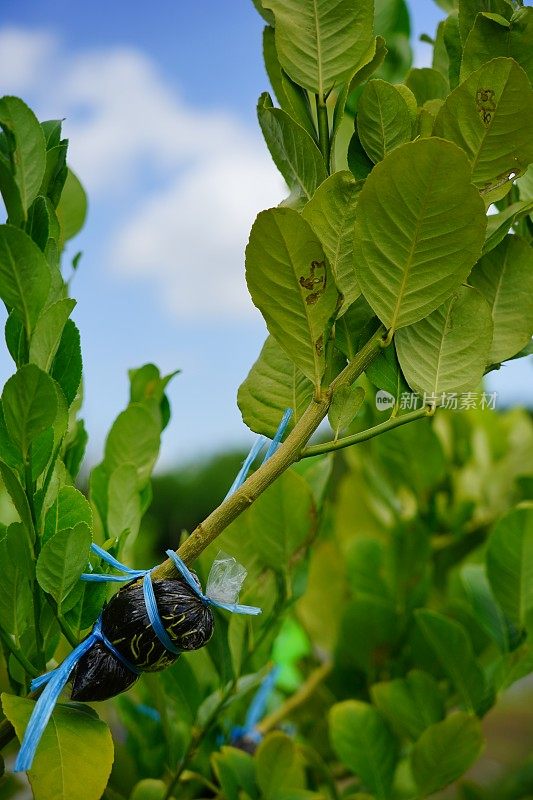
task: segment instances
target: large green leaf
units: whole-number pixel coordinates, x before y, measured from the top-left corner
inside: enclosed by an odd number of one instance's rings
[[[367,154],[374,163],[380,161],[397,146],[410,141],[412,132],[411,115],[407,104],[401,93],[392,85],[380,79],[373,79],[364,88],[358,103],[357,126],[360,140]]]
[[[498,58],[487,63],[471,75],[448,96],[435,121],[434,134],[453,141],[465,150],[472,164],[472,179],[477,186],[483,187],[513,172],[518,173],[524,170],[533,159],[533,140],[531,136],[533,125],[533,90],[525,73],[512,59]]]
[[[418,321],[440,306],[465,279],[481,252],[486,224],[484,203],[471,183],[471,167],[465,155],[456,145],[434,138],[401,145],[376,166],[368,178],[358,200],[354,245],[357,278],[363,295],[386,326],[393,330]]]
[[[416,622],[424,637],[429,644],[467,709],[481,713],[487,710],[488,694],[485,677],[483,672],[475,660],[471,642],[464,628],[457,622],[439,613],[425,609],[420,609],[415,612]]]
[[[491,309],[494,328],[488,363],[498,363],[515,355],[527,344],[533,333],[533,248],[516,235],[507,235],[500,245],[487,254],[476,264],[469,278],[469,282],[483,295]]]
[[[372,43],[373,39],[373,0],[361,0],[356,5],[349,0],[264,0],[264,5],[273,11],[275,19],[275,37],[276,47],[281,65],[297,84],[322,97],[336,85],[353,75]]]
[[[28,774],[35,800],[100,800],[107,784],[113,761],[113,744],[111,734],[106,724],[97,717],[96,713],[87,707],[57,705],[39,743],[33,765]],[[21,742],[35,704],[32,700],[5,694],[1,697],[4,713],[14,726],[17,736]]]
[[[413,670],[404,678],[398,678],[390,681],[375,683],[371,688],[371,695],[374,703],[400,737],[407,737],[416,740],[426,728],[442,719],[444,715],[444,702],[437,683],[433,677],[420,670]]]
[[[40,434],[54,422],[57,412],[57,398],[56,389],[53,381],[48,375],[33,364],[29,364],[20,368],[5,384],[2,397],[5,420],[8,431],[13,441],[19,446],[23,456],[27,456],[31,444]]]
[[[76,303],[73,299],[66,298],[57,301],[51,305],[42,313],[37,321],[30,343],[30,361],[48,373],[60,343],[65,324]]]
[[[14,308],[20,313],[28,338],[47,299],[50,283],[50,271],[45,257],[36,244],[22,231],[10,225],[1,225],[0,230],[0,296],[9,308]]]
[[[353,772],[359,776],[364,785],[374,793],[379,800],[386,800],[390,795],[390,790],[397,758],[397,741],[380,715],[371,705],[357,700],[349,700],[332,706],[329,716],[330,737],[334,749],[341,761]]]
[[[484,740],[479,719],[462,712],[455,712],[444,720],[429,727],[415,744],[411,753],[411,766],[414,779],[421,796],[427,796],[448,785],[457,779],[473,764],[483,750]]]
[[[89,550],[91,543],[91,533],[86,523],[80,522],[70,528],[59,531],[46,541],[37,560],[36,575],[41,588],[53,596],[60,607],[66,597],[77,582],[80,576],[87,566],[89,558]]]
[[[66,530],[75,527],[78,523],[82,522],[92,529],[92,514],[90,505],[87,500],[81,492],[73,486],[62,486],[59,491],[56,499],[46,513],[43,532],[43,541],[47,541],[59,531]]]
[[[356,279],[353,258],[353,228],[355,219],[357,199],[362,187],[362,182],[357,182],[349,171],[338,171],[325,180],[302,211],[302,215],[309,223],[322,244],[334,277],[337,287],[343,296],[343,309],[347,308],[360,294]]]
[[[461,39],[464,44],[472,27],[473,29],[478,13],[487,12],[500,15],[509,20],[513,13],[513,8],[509,0],[460,0],[459,5],[458,20]]]
[[[486,556],[487,573],[493,591],[504,612],[512,622],[522,627],[533,622],[533,507],[529,504],[527,507],[517,508],[505,515],[494,528],[489,537]]]
[[[409,384],[415,391],[435,396],[437,403],[442,393],[471,391],[476,389],[484,373],[489,358],[493,329],[489,305],[480,292],[469,287],[460,287],[452,297],[427,317],[414,324],[401,329],[395,336],[396,348],[402,370]]]
[[[294,412],[289,424],[292,428],[312,400],[313,392],[313,385],[288,356],[273,337],[269,335],[257,360],[252,367],[247,377],[239,388],[237,401],[246,425],[256,432],[272,438],[286,409],[291,408]]]
[[[337,305],[338,294],[321,244],[308,223],[294,209],[278,208],[261,212],[254,223],[246,251],[246,275],[248,287],[254,303],[264,316],[268,329],[303,373],[318,387],[325,369],[324,333]]]
[[[13,635],[17,641],[27,627],[32,617],[33,603],[32,583],[34,579],[34,572],[33,555],[30,545],[28,535],[21,523],[15,522],[8,527],[4,537],[0,539],[0,562],[2,566],[2,590],[0,594],[0,626],[8,633]]]
[[[16,97],[5,96],[0,99],[0,125],[5,133],[5,142],[7,146],[7,152],[0,151],[0,186],[11,222],[18,226],[26,217],[27,211],[38,193],[45,172],[46,156],[45,141],[42,129],[34,114],[23,101]]]
[[[309,200],[319,185],[326,177],[326,170],[323,157],[310,135],[282,109],[273,107],[271,97],[264,92],[259,99],[257,112],[259,121],[265,140],[274,162],[283,176],[291,192],[290,203],[297,204]]]
[[[530,81],[533,81],[533,7],[524,7],[517,10],[509,23],[502,17],[493,17],[483,14],[478,15],[464,45],[463,56],[461,66],[461,81],[483,64],[497,57],[509,57],[514,59],[526,72]]]
[[[158,455],[160,439],[160,427],[150,412],[140,404],[134,403],[129,405],[127,409],[119,414],[112,426],[105,445],[105,463],[110,473],[116,468],[124,464],[131,464],[135,466],[137,471],[139,489],[146,485]]]

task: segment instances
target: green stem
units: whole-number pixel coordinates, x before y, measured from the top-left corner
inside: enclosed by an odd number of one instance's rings
[[[324,98],[315,94],[316,102],[317,120],[318,128],[319,146],[323,156],[328,174],[329,174],[330,148],[330,138],[328,116],[327,106]]]
[[[333,665],[329,662],[322,665],[312,672],[302,686],[277,709],[266,717],[256,726],[258,731],[263,735],[276,727],[279,723],[310,698],[318,687],[330,673]]]
[[[27,674],[34,678],[40,674],[37,670],[26,657],[17,647],[9,634],[0,627],[0,638],[6,647],[23,668]]]
[[[354,357],[332,383],[330,387],[314,399],[302,415],[287,438],[270,459],[255,471],[238,490],[213,511],[193,532],[180,547],[178,552],[181,558],[188,564],[192,563],[203,551],[210,544],[272,484],[287,468],[300,459],[302,450],[327,414],[333,394],[339,389],[354,382],[381,352],[385,330],[382,325],[369,341]],[[151,572],[154,578],[160,579],[175,576],[175,567],[169,558]]]
[[[413,421],[432,416],[435,412],[435,406],[426,406],[399,417],[392,417],[384,422],[366,430],[337,440],[311,446],[305,448],[302,452],[300,458],[305,458],[336,451],[355,444],[366,441],[387,431],[401,426]]]

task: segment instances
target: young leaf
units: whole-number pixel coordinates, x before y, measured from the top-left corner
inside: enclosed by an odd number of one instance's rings
[[[309,223],[322,244],[337,286],[343,297],[343,308],[346,309],[360,294],[356,279],[353,258],[353,227],[355,219],[357,198],[362,188],[362,182],[356,182],[351,173],[347,171],[338,171],[325,180],[302,210],[302,215]]]
[[[63,241],[66,241],[74,237],[81,229],[85,222],[87,211],[87,198],[84,190],[77,176],[69,169],[68,173],[57,208],[57,214],[60,224]]]
[[[406,677],[384,682],[376,683],[371,687],[371,694],[373,702],[399,736],[406,737],[416,740],[429,726],[443,719],[444,715],[444,706],[443,697],[434,678],[421,670],[412,670]]]
[[[246,425],[254,431],[272,438],[276,431],[284,411],[289,407],[294,411],[289,424],[289,430],[297,422],[311,401],[313,394],[313,385],[288,356],[273,337],[269,335],[257,360],[239,389],[237,402]]]
[[[22,454],[25,459],[31,444],[44,430],[53,424],[57,413],[57,400],[56,389],[53,381],[48,375],[33,364],[22,366],[7,382],[4,387],[2,398],[6,427],[12,439],[20,448]]]
[[[370,789],[379,800],[386,800],[390,795],[390,790],[397,759],[397,742],[385,722],[374,708],[366,703],[355,700],[348,700],[332,706],[329,715],[330,738],[334,749],[341,761],[353,772],[359,776],[364,785]]]
[[[464,45],[461,67],[461,81],[485,63],[497,57],[509,57],[515,60],[526,72],[530,81],[533,81],[533,60],[531,56],[533,49],[533,7],[522,7],[515,12],[509,23],[504,17],[496,16],[491,17],[485,14],[477,14],[474,26],[471,30]]]
[[[273,107],[271,97],[264,92],[259,99],[257,112],[260,125],[268,148],[275,163],[291,190],[291,202],[298,203],[305,202],[311,198],[317,188],[326,178],[326,170],[323,158],[317,146],[309,134],[283,110]]]
[[[453,141],[466,152],[473,166],[472,179],[477,186],[484,187],[503,175],[522,172],[533,159],[533,141],[530,133],[533,126],[533,90],[525,73],[512,59],[498,58],[487,63],[470,76],[448,96],[435,121],[434,135]]]
[[[107,529],[109,537],[118,537],[126,530],[135,536],[138,532],[141,519],[141,505],[138,487],[137,468],[132,464],[122,464],[111,473],[108,485],[108,498]]]
[[[530,505],[514,509],[504,516],[496,525],[489,536],[486,555],[487,573],[493,591],[504,612],[512,622],[521,627],[533,623],[533,509]]]
[[[322,97],[335,86],[351,76],[372,43],[373,37],[373,0],[362,0],[356,6],[347,0],[295,0],[263,0],[263,4],[274,12],[276,48],[281,65],[297,84]]]
[[[359,411],[364,401],[365,395],[365,390],[359,386],[346,386],[338,390],[334,396],[328,414],[328,418],[333,431],[335,440],[337,440],[340,433],[348,427],[352,423]]]
[[[486,224],[484,204],[470,180],[471,169],[465,154],[454,144],[431,138],[399,146],[376,166],[368,178],[358,199],[358,212],[355,225],[354,251],[357,277],[364,296],[385,325],[393,330],[418,321],[442,304],[465,279],[481,252]]]
[[[479,719],[462,712],[456,712],[447,717],[444,721],[438,722],[427,729],[415,744],[411,753],[411,766],[414,779],[421,796],[427,796],[447,786],[461,776],[473,764],[483,750],[484,740]]]
[[[30,341],[30,361],[46,372],[49,372],[55,355],[60,343],[65,324],[76,303],[73,299],[66,298],[57,301],[44,310],[38,319]]]
[[[9,309],[14,308],[19,312],[29,338],[39,315],[46,301],[50,285],[50,271],[44,255],[34,242],[22,231],[10,225],[0,225],[0,296]]]
[[[391,84],[379,79],[372,79],[364,88],[358,103],[357,126],[360,140],[369,158],[375,163],[379,162],[396,147],[411,140],[411,115],[406,102],[401,93]]]
[[[10,220],[15,225],[20,225],[26,218],[27,211],[37,195],[44,175],[46,158],[44,134],[34,114],[23,101],[15,97],[5,96],[0,99],[0,124],[6,135],[8,154],[0,153],[0,185]]]
[[[403,372],[410,386],[421,394],[434,395],[437,400],[442,393],[472,391],[478,386],[488,363],[493,331],[490,308],[487,302],[480,292],[469,287],[460,287],[454,295],[426,318],[397,332],[395,339],[398,358]]]
[[[127,409],[118,415],[109,433],[105,447],[105,463],[110,473],[116,468],[124,464],[133,464],[137,471],[138,488],[142,489],[148,481],[159,452],[160,427],[148,410],[141,405],[136,403],[129,405]]]
[[[308,223],[293,209],[277,208],[261,212],[254,223],[246,251],[246,277],[252,300],[264,316],[268,329],[303,373],[318,387],[325,369],[325,348],[324,337],[327,326],[336,308],[338,295],[321,245]]]
[[[434,69],[425,67],[427,68],[415,68],[410,70],[405,80],[405,84],[412,92],[416,99],[418,106],[422,106],[428,101],[434,99],[444,99],[448,95],[449,89],[448,81],[441,73]]]
[[[484,713],[487,709],[488,695],[485,676],[474,657],[471,643],[465,630],[460,624],[439,613],[425,609],[420,609],[415,612],[416,622],[424,637],[434,652],[442,667],[445,671],[468,710]]]
[[[492,364],[499,363],[515,355],[528,343],[533,333],[533,248],[515,235],[507,235],[500,245],[487,254],[476,264],[469,278],[469,282],[483,295],[491,310],[494,329],[488,360]]]
[[[58,531],[44,543],[37,562],[36,573],[39,584],[43,590],[51,595],[60,606],[79,579],[80,575],[87,567],[91,542],[91,531],[85,522],[79,522],[71,528]],[[69,610],[66,606],[64,610]]]
[[[31,769],[28,774],[35,800],[74,800],[99,800],[105,790],[113,762],[113,744],[109,728],[92,710],[80,705],[76,707],[57,705],[50,721],[44,732]],[[32,700],[3,693],[2,704],[5,715],[14,726],[17,736],[21,742],[35,704]]]

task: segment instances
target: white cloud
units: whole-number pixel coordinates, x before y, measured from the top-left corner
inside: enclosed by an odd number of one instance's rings
[[[226,112],[191,107],[164,81],[153,62],[138,49],[119,47],[91,50],[74,55],[66,53],[51,35],[19,29],[0,30],[0,52],[6,47],[11,56],[8,72],[0,76],[3,90],[24,92],[41,117],[68,117],[65,129],[70,141],[70,162],[88,189],[93,205],[112,202],[115,217],[109,237],[108,264],[122,275],[145,279],[158,288],[162,304],[183,318],[205,311],[222,319],[251,311],[243,277],[244,249],[253,218],[260,209],[277,204],[283,195],[283,185],[258,134],[249,130],[240,120]]]

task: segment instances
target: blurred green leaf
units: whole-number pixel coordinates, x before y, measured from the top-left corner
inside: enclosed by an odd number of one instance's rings
[[[288,790],[304,788],[305,780],[302,761],[299,756],[295,742],[284,733],[276,731],[270,734],[261,742],[254,759],[256,772],[257,783],[265,800],[276,800],[280,797],[280,793]]]
[[[374,703],[381,713],[400,737],[406,737],[416,740],[430,726],[444,718],[444,702],[437,683],[433,677],[420,670],[412,670],[403,678],[373,684],[371,688],[371,696]]]
[[[461,569],[461,580],[472,611],[478,622],[490,637],[498,646],[502,652],[506,652],[509,646],[507,626],[501,610],[495,599],[488,581],[484,566],[480,564],[465,564]]]
[[[533,622],[533,507],[528,505],[511,510],[496,524],[489,536],[486,555],[487,573],[493,591],[504,612],[510,620],[522,627]]]

